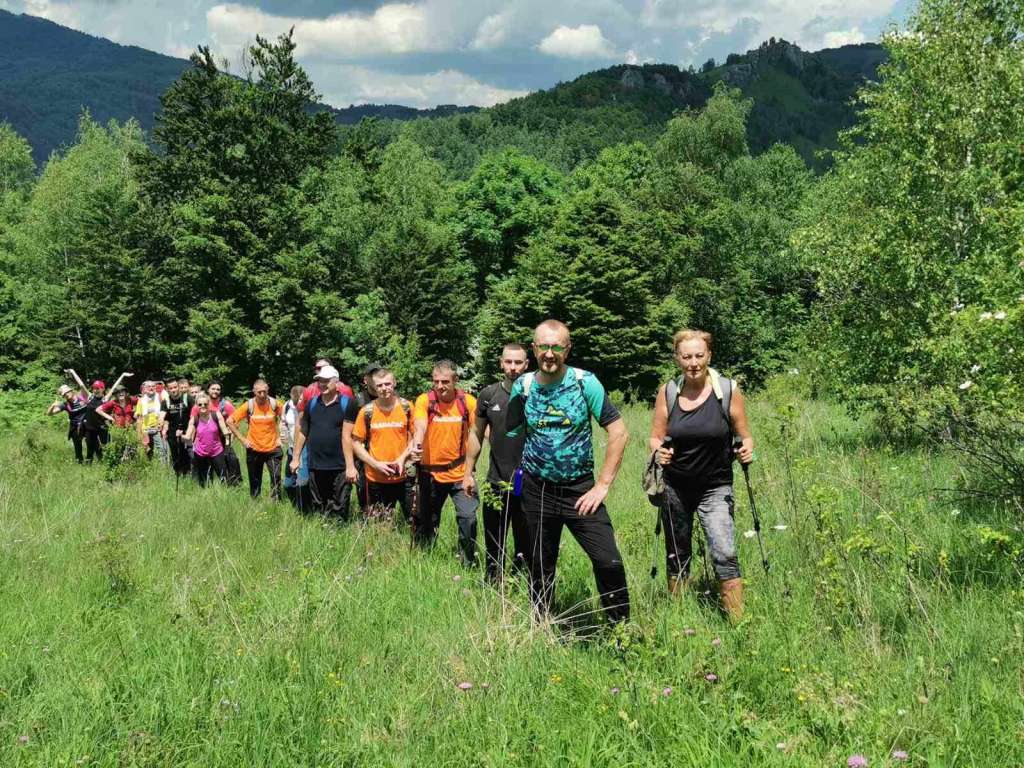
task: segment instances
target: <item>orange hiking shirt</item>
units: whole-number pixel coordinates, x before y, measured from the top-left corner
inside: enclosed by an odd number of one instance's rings
[[[455,398],[449,403],[437,401],[438,415],[432,420],[428,420],[429,400],[426,392],[417,398],[414,411],[414,418],[429,421],[424,441],[422,464],[427,465],[445,465],[461,456],[465,455],[469,431],[472,427],[477,401],[473,395],[466,393],[467,419],[465,425]],[[465,465],[462,463],[450,470],[431,473],[437,482],[446,483],[460,483],[464,477]]]
[[[272,404],[272,399],[268,399],[267,403],[262,407],[254,400],[254,413],[249,416],[249,400],[243,401],[241,405],[237,407],[230,418],[237,425],[249,417],[249,426],[247,437],[251,443],[253,451],[264,453],[272,452],[279,444],[277,422]]]
[[[408,415],[397,397],[391,411],[385,412],[375,401],[373,404],[368,451],[373,458],[383,462],[391,462],[396,460],[406,448],[412,435],[412,413]],[[367,481],[385,484],[400,483],[404,481],[404,474],[393,476],[385,475],[369,465],[365,466]],[[365,410],[361,409],[354,425],[352,435],[353,440],[366,445],[366,427]]]

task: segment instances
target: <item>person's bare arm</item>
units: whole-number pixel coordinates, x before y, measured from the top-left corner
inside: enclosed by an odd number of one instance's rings
[[[417,418],[414,422],[413,449],[412,454],[415,461],[419,461],[421,457],[426,432],[428,423],[427,419],[423,418]]]
[[[341,438],[342,446],[342,450],[346,464],[346,468],[345,475],[348,482],[356,482],[358,475],[354,460],[352,433],[354,425],[351,421],[343,421]]]
[[[753,460],[754,443],[747,416],[745,406],[745,400],[741,392],[734,384],[730,407],[730,417],[734,432],[742,441],[741,445],[736,452],[737,457],[742,464],[750,464]]]
[[[115,381],[112,387],[108,390],[103,399],[104,403],[112,399],[114,393],[120,385],[124,378],[131,377],[133,374],[127,371],[121,373],[119,377]]]
[[[667,433],[668,411],[666,399],[666,385],[662,385],[657,393],[655,402],[651,428],[648,444],[651,451],[659,451],[659,462],[663,464],[668,463],[671,459],[671,450],[664,451],[661,447]]]
[[[467,449],[465,465],[465,471],[462,485],[464,492],[470,495],[474,495],[476,491],[475,468],[475,463],[482,449],[479,433],[483,431],[478,429],[478,425],[475,424],[473,429],[470,430],[467,437]],[[478,423],[482,419],[477,419]]]
[[[196,417],[190,417],[189,423],[185,433],[184,438],[186,441],[190,441],[194,440],[196,429]]]
[[[64,371],[69,374],[78,385],[80,390],[87,399],[90,395],[90,394],[84,383],[75,370],[69,368]]]
[[[600,474],[594,486],[577,500],[575,507],[581,516],[593,514],[603,502],[607,495],[620,467],[629,435],[624,419],[620,417],[605,427],[608,437],[604,463]]]
[[[233,415],[225,420],[227,425],[230,430],[238,440],[241,443],[247,448],[250,447],[246,436],[241,433],[236,423]]]

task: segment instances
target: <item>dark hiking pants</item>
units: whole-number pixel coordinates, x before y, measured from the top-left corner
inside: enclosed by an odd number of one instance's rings
[[[486,568],[488,579],[497,580],[503,577],[508,530],[512,529],[514,549],[511,558],[514,569],[526,569],[526,554],[529,550],[529,537],[520,497],[515,496],[510,490],[503,490],[500,485],[491,483],[491,493],[483,499],[483,523],[486,553]]]
[[[254,498],[259,497],[262,489],[263,469],[265,465],[270,476],[271,486],[271,496],[274,501],[279,500],[281,493],[281,467],[283,455],[280,446],[269,452],[261,452],[246,448],[246,462],[250,494]]]
[[[602,605],[608,618],[614,622],[628,620],[630,608],[624,565],[615,541],[614,531],[605,506],[601,504],[592,515],[580,516],[574,506],[576,501],[595,485],[591,476],[564,483],[545,482],[524,472],[522,488],[522,504],[530,539],[528,554],[531,598],[540,616],[549,615],[553,606],[556,569],[562,528],[567,528],[590,559]]]

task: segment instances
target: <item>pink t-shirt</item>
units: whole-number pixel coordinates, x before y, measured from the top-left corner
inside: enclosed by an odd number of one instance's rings
[[[204,418],[196,418],[196,429],[194,441],[194,451],[196,455],[206,458],[212,458],[218,456],[225,450],[221,437],[220,429],[215,417]]]

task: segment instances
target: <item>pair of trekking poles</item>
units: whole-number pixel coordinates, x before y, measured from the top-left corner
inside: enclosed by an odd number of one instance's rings
[[[749,464],[741,463],[749,503],[763,568],[766,576],[769,572],[770,566],[764,546],[760,518],[758,514],[749,474]],[[659,514],[657,519],[654,538],[655,544],[650,575],[652,579],[656,578],[658,567],[657,541],[662,529],[662,516],[669,514],[663,501],[659,510]],[[732,446],[734,453],[742,446],[742,440],[737,437]],[[662,442],[663,449],[671,446],[671,439],[667,437]],[[704,556],[706,562],[706,548]]]

